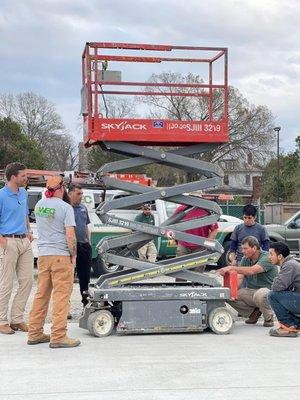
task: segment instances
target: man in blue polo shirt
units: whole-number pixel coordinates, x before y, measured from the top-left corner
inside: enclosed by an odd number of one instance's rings
[[[28,327],[23,318],[26,304],[32,287],[33,277],[33,256],[31,247],[32,235],[30,228],[28,214],[28,206],[27,193],[24,187],[27,181],[26,167],[18,161],[7,165],[5,172],[7,183],[0,191],[0,333],[7,334],[12,334],[18,330],[28,332]],[[10,321],[9,325],[8,310],[8,306],[12,293],[14,277],[16,274],[19,286],[12,303]]]

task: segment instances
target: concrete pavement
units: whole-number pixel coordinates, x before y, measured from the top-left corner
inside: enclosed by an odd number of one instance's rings
[[[299,400],[300,394],[299,368],[300,362],[300,338],[277,338],[269,337],[267,328],[263,328],[260,323],[256,326],[247,326],[241,321],[237,321],[231,335],[219,336],[209,332],[190,334],[140,335],[128,336],[112,336],[105,338],[93,338],[86,331],[79,329],[77,323],[69,324],[69,336],[81,338],[82,346],[72,349],[50,349],[46,343],[33,346],[26,345],[26,334],[18,332],[11,336],[0,335],[0,400],[43,400],[47,399],[68,400],[100,400],[104,399],[115,400],[169,400],[241,399],[276,400],[288,396],[289,400]],[[46,333],[51,328],[47,324]]]

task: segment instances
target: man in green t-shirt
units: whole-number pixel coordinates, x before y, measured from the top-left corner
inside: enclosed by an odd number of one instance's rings
[[[138,250],[138,254],[140,259],[142,260],[152,262],[150,263],[155,263],[157,256],[157,250],[153,240],[147,243]],[[154,215],[152,213],[151,208],[151,204],[148,203],[144,203],[142,207],[142,213],[138,214],[135,218],[135,221],[138,222],[144,223],[146,224],[155,225]]]
[[[219,269],[220,275],[224,275],[227,271],[234,270],[239,274],[239,282],[241,283],[245,277],[246,287],[238,290],[237,300],[230,302],[231,306],[238,311],[241,316],[248,318],[245,322],[249,324],[255,324],[263,313],[264,321],[263,326],[270,327],[274,325],[274,314],[268,302],[267,296],[271,288],[274,279],[278,273],[278,268],[270,263],[268,252],[261,250],[258,240],[252,236],[248,236],[242,240],[242,248],[243,256],[240,266],[229,266]]]

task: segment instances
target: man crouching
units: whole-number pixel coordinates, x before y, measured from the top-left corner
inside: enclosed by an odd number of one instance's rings
[[[280,270],[278,275],[274,280],[271,290],[268,295],[269,302],[275,313],[279,322],[279,327],[271,329],[269,333],[271,336],[284,337],[297,337],[298,333],[300,330],[300,260],[293,257],[290,253],[288,246],[284,243],[281,242],[271,243],[269,252],[271,263],[280,266]]]
[[[245,277],[246,287],[238,290],[237,300],[229,303],[243,317],[249,318],[244,321],[248,324],[256,324],[260,316],[263,314],[264,320],[263,327],[272,327],[274,324],[274,314],[268,302],[267,296],[271,288],[274,279],[278,273],[278,268],[273,266],[270,262],[268,252],[261,250],[258,240],[254,236],[249,236],[242,240],[242,250],[243,256],[240,266],[231,266],[223,267],[217,271],[224,276],[227,271],[234,270],[239,274],[239,283],[242,283]]]

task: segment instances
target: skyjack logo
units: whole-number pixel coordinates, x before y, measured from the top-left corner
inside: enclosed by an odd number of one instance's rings
[[[101,129],[106,130],[116,130],[120,131],[131,130],[147,130],[147,128],[145,124],[137,124],[139,123],[133,124],[127,122],[127,121],[123,121],[119,123],[102,123],[101,125]]]

